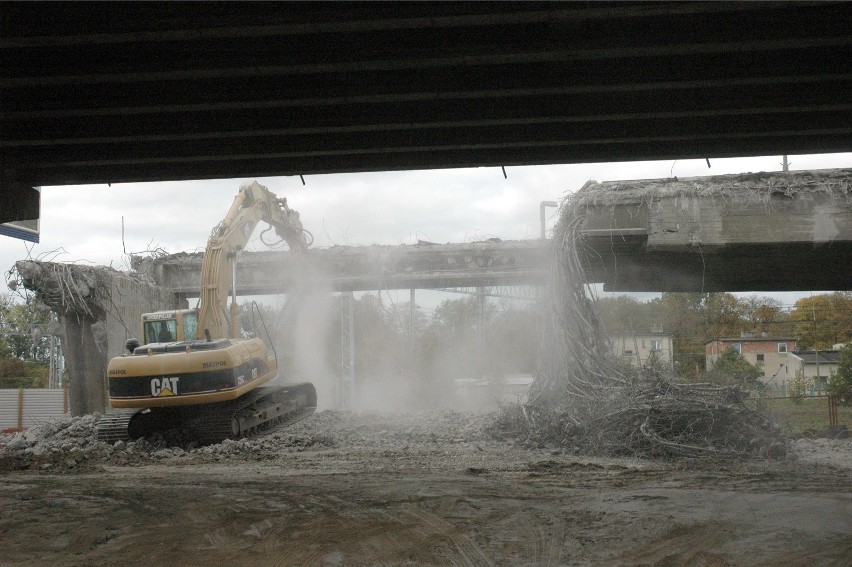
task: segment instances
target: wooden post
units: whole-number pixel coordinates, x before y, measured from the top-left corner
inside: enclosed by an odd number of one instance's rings
[[[835,427],[838,425],[837,406],[837,400],[836,396],[828,396],[829,418],[829,427]]]
[[[17,427],[18,431],[23,430],[23,415],[24,393],[24,388],[19,388],[18,399],[18,404]]]

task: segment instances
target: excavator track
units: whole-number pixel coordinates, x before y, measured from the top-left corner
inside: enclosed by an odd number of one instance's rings
[[[316,407],[316,393],[312,384],[304,383],[275,387],[260,387],[233,401],[202,405],[171,408],[154,408],[147,410],[119,410],[105,415],[98,424],[98,440],[113,443],[120,440],[129,440],[169,431],[180,430],[192,441],[202,444],[212,444],[228,439],[259,437],[277,431],[313,414]]]
[[[118,441],[128,441],[130,438],[128,432],[128,426],[133,416],[141,410],[135,409],[121,409],[110,411],[102,416],[97,423],[97,440],[111,444],[113,444]]]
[[[206,406],[200,413],[191,420],[190,427],[199,443],[208,444],[217,443],[229,438],[233,439],[258,437],[271,434],[313,414],[316,407],[316,394],[313,386],[307,383],[278,387],[261,387],[234,401]]]

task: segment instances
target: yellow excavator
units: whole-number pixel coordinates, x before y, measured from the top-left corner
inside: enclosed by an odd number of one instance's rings
[[[312,237],[302,226],[298,212],[288,207],[286,199],[278,198],[264,186],[255,182],[242,185],[226,217],[211,233],[203,259],[198,308],[155,312],[142,315],[142,340],[131,338],[126,341],[127,353],[112,359],[108,366],[109,399],[114,411],[103,416],[98,425],[98,439],[106,442],[133,439],[171,430],[180,430],[191,439],[203,443],[263,434],[311,415],[317,406],[316,389],[309,383],[263,386],[278,375],[277,356],[273,346],[271,357],[262,338],[241,338],[236,291],[236,260],[261,220],[271,226],[261,236],[274,229],[280,240],[270,246],[286,242],[292,252],[306,252]],[[229,288],[231,292],[230,313],[227,307]]]

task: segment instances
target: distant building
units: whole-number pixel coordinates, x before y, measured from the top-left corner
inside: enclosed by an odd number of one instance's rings
[[[653,354],[666,365],[672,368],[673,362],[673,344],[672,335],[664,332],[661,327],[655,327],[646,333],[624,332],[610,333],[610,342],[613,353],[639,369]]]
[[[838,370],[839,362],[839,352],[836,350],[810,350],[806,351],[798,351],[791,354],[791,364],[795,365],[796,369],[803,369],[804,376],[809,384],[813,384],[816,394],[819,395],[825,392],[829,375]]]
[[[763,383],[780,383],[788,381],[794,374],[799,365],[799,361],[791,361],[792,352],[797,348],[798,337],[771,337],[765,332],[758,335],[754,333],[742,333],[739,338],[715,338],[705,342],[705,357],[706,369],[710,370],[721,355],[729,349],[733,349],[743,356],[749,363],[763,370]]]

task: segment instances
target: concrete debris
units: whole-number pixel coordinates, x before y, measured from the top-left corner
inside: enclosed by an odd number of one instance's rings
[[[22,432],[0,435],[0,470],[30,470],[57,473],[96,469],[100,466],[227,464],[270,462],[311,454],[316,462],[327,462],[331,468],[338,463],[368,463],[383,470],[402,470],[408,468],[436,470],[457,464],[458,470],[467,474],[487,474],[498,455],[527,451],[531,457],[541,458],[541,450],[521,443],[497,439],[491,435],[495,414],[463,414],[455,412],[416,413],[399,415],[353,414],[336,411],[324,411],[292,426],[263,437],[225,441],[214,445],[181,444],[161,437],[109,444],[96,440],[96,428],[100,415],[90,415],[47,422]],[[852,470],[852,440],[802,439],[793,442],[786,458],[814,464],[822,464]],[[553,459],[552,455],[573,455],[582,451],[568,447],[557,451],[547,450],[547,459]],[[629,466],[647,466],[638,459]]]
[[[0,435],[0,469],[37,469],[59,471],[107,464],[120,466],[150,463],[171,463],[182,464],[233,461],[259,461],[272,459],[283,453],[291,452],[331,450],[340,447],[355,451],[404,452],[415,446],[456,446],[474,453],[496,443],[484,430],[494,417],[487,414],[462,414],[454,412],[413,414],[396,416],[356,415],[335,411],[324,411],[294,425],[262,437],[235,440],[229,439],[214,445],[198,446],[194,443],[181,443],[178,437],[165,438],[161,436],[111,444],[98,441],[96,435],[98,414],[47,422],[22,432]]]
[[[843,468],[852,469],[852,439],[803,438],[792,442],[792,450],[801,461],[810,463],[827,464]]]
[[[577,206],[612,205],[623,202],[632,203],[657,201],[662,198],[684,198],[689,204],[696,198],[718,197],[729,203],[734,202],[741,205],[752,203],[767,203],[771,195],[781,195],[788,197],[803,195],[809,199],[818,194],[830,195],[839,201],[848,204],[852,201],[852,169],[825,169],[788,172],[769,172],[747,173],[700,177],[609,181],[602,182],[590,181],[577,193],[575,201]]]

